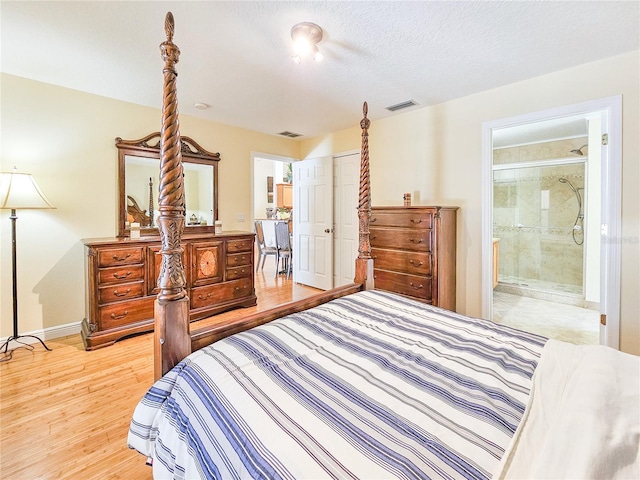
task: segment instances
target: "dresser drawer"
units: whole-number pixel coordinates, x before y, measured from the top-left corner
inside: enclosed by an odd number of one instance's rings
[[[411,275],[383,270],[374,269],[374,280],[375,288],[387,291],[394,292],[405,295],[419,298],[430,303],[433,297],[432,292],[432,277]]]
[[[154,317],[154,297],[147,297],[129,301],[125,301],[101,307],[99,308],[100,329],[103,330],[125,326],[140,321],[151,319]]]
[[[379,228],[370,228],[370,239],[372,247],[410,250],[415,251],[429,252],[432,250],[431,245],[431,230],[405,229]]]
[[[138,281],[139,282],[113,285],[100,287],[98,292],[99,298],[98,304],[105,304],[130,299],[140,297],[143,295],[144,287],[144,281]]]
[[[245,252],[249,252],[252,250],[252,246],[254,242],[253,237],[252,239],[232,240],[227,241],[227,253]]]
[[[219,302],[225,302],[250,295],[253,293],[252,277],[248,277],[219,284],[194,288],[191,291],[191,308],[195,309],[210,306]]]
[[[128,266],[105,268],[99,269],[98,276],[98,281],[99,285],[121,283],[127,283],[139,280],[144,280],[144,265],[133,265]]]
[[[126,248],[108,249],[103,249],[98,251],[98,267],[108,267],[124,265],[128,265],[142,263],[144,256],[144,247],[124,247]]]
[[[230,268],[226,270],[226,280],[230,280],[247,277],[251,276],[253,269],[252,265],[245,265],[240,267]]]
[[[227,254],[226,261],[226,266],[229,267],[242,266],[247,265],[251,265],[251,253],[241,253],[239,254]]]
[[[372,211],[370,222],[370,227],[379,226],[383,226],[407,228],[424,228],[428,229],[432,228],[433,222],[433,214],[432,212],[404,210],[397,210],[393,211]]]
[[[374,261],[374,268],[379,269],[388,270],[419,275],[432,275],[432,262],[431,253],[423,252],[403,251],[372,248],[371,254]]]

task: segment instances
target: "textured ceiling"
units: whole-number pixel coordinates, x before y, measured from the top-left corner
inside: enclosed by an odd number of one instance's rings
[[[271,134],[287,130],[308,137],[358,125],[363,101],[368,101],[371,120],[395,115],[384,108],[411,99],[418,103],[413,110],[640,48],[639,1],[507,1],[451,1],[375,2],[329,1],[279,2],[275,1],[71,2],[14,2],[0,1],[1,45],[0,68],[2,72],[153,107],[161,107],[163,65],[157,48],[164,39],[164,15],[170,10],[176,21],[174,40],[182,52],[178,66],[179,112]],[[315,22],[324,29],[324,38],[319,46],[324,54],[324,62],[303,61],[299,66],[291,61],[290,28],[301,20]],[[193,108],[196,101],[211,105],[206,111]]]

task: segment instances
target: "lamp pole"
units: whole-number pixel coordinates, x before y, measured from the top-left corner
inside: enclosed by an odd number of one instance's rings
[[[31,343],[36,342],[26,342],[21,339],[30,338],[38,340],[47,351],[51,350],[42,339],[34,335],[20,335],[18,328],[18,300],[17,277],[17,237],[16,233],[17,209],[30,209],[55,208],[41,192],[31,175],[18,173],[15,166],[13,172],[0,173],[0,209],[7,209],[11,211],[10,215],[12,234],[12,281],[13,333],[0,347],[0,351],[3,355],[0,362],[10,361],[14,350],[9,350],[10,342],[17,342],[19,346],[33,350]]]
[[[33,338],[40,342],[46,350],[51,351],[42,339],[34,335],[19,335],[18,328],[17,276],[17,255],[16,226],[17,214],[16,209],[11,209],[11,213],[10,217],[12,226],[12,265],[13,309],[13,335],[8,338],[0,348],[4,356],[0,360],[2,362],[11,360],[14,351],[9,349],[10,342],[14,341],[18,343],[23,347],[33,349],[30,344],[19,340],[23,338]]]

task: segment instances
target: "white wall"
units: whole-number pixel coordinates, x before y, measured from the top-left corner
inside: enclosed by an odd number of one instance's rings
[[[482,241],[482,123],[514,116],[621,94],[623,99],[623,168],[622,215],[622,268],[620,346],[623,351],[640,354],[640,305],[638,292],[640,288],[640,163],[639,159],[640,51],[630,53],[587,64],[426,108],[413,110],[371,123],[369,141],[372,199],[373,205],[401,205],[403,192],[413,192],[413,205],[459,205],[457,255],[457,307],[460,312],[480,317],[482,304]],[[350,129],[302,142],[302,158],[312,158],[360,147],[360,126],[355,125]],[[354,111],[361,111],[361,102],[353,103]]]

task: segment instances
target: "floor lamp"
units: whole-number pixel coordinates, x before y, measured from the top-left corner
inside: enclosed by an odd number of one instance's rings
[[[44,209],[55,208],[39,189],[32,175],[18,172],[14,166],[13,172],[0,172],[0,209],[11,209],[10,217],[12,224],[12,270],[13,292],[13,334],[0,346],[0,350],[3,354],[0,363],[12,359],[13,350],[9,350],[10,343],[15,342],[19,344],[16,348],[22,347],[33,349],[30,343],[20,340],[30,337],[40,342],[46,350],[51,350],[39,337],[32,335],[19,335],[18,326],[17,295],[16,228],[17,209]]]

